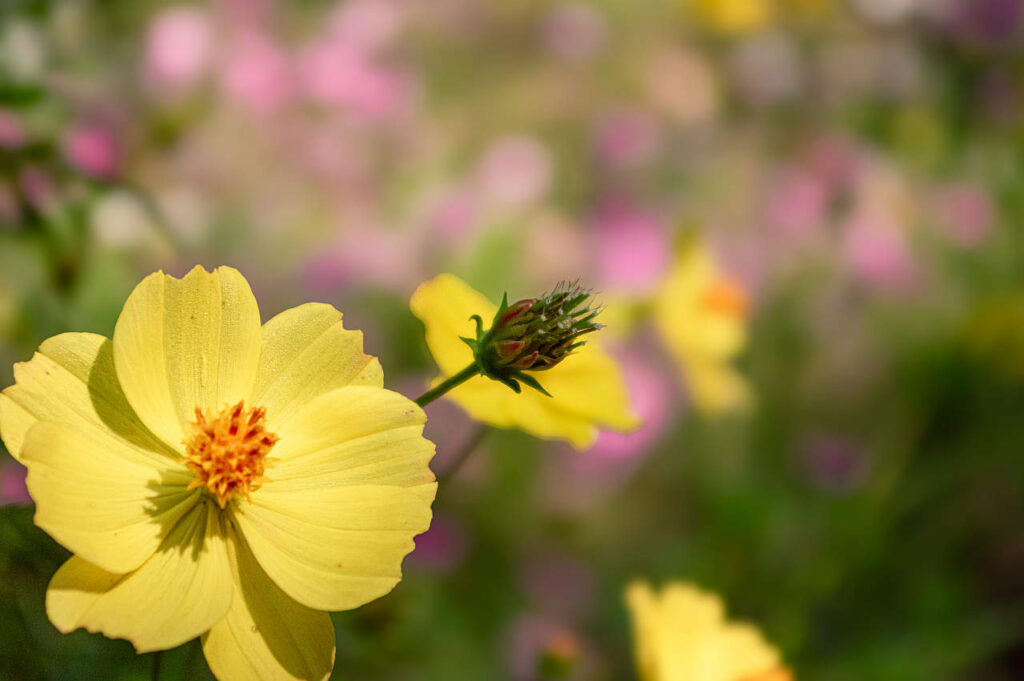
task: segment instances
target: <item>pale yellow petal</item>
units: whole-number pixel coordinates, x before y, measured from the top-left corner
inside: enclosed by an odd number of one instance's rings
[[[261,329],[258,307],[247,282],[238,271],[224,266],[210,273],[197,266],[181,280],[157,272],[143,280],[130,295],[117,322],[114,335],[114,358],[121,385],[128,400],[143,423],[170,445],[180,449],[187,422],[195,419],[195,408],[219,410],[249,396],[255,379],[261,344]]]
[[[230,542],[233,548],[231,557],[235,576],[232,605],[225,617],[215,624],[203,638],[203,649],[210,668],[220,681],[323,681],[329,677],[334,664],[335,646],[333,626],[328,613],[303,606],[288,596],[265,574],[238,533],[229,528]]]
[[[745,408],[751,404],[753,398],[748,384],[745,378],[729,366],[715,363],[694,362],[681,364],[694,402],[699,410],[709,414],[717,414],[735,411]]]
[[[387,593],[401,580],[401,561],[414,547],[412,538],[428,529],[431,516],[429,502],[410,488],[372,485],[342,486],[320,489],[279,489],[271,494],[272,482],[253,496],[253,503],[239,503],[235,518],[259,563],[273,580],[289,595],[300,603],[316,609],[343,610],[358,607]]]
[[[209,504],[202,504],[182,519],[169,533],[158,551],[137,570],[124,575],[112,574],[76,556],[65,563],[52,579],[47,594],[47,613],[56,627],[65,633],[81,627],[110,637],[127,639],[141,652],[172,648],[204,633],[227,613],[232,597],[232,579],[223,530],[217,511]]]
[[[314,487],[331,488],[340,485],[370,484],[406,487],[433,487],[435,478],[428,465],[434,453],[434,444],[421,436],[426,415],[417,405],[400,394],[380,388],[361,386],[350,386],[327,393],[303,406],[294,417],[280,426],[272,422],[271,428],[281,437],[271,454],[278,460],[267,473],[271,481],[262,489],[268,494]]]
[[[266,323],[263,328],[263,343],[256,384],[252,392],[252,403],[266,408],[269,420],[279,423],[290,417],[293,412],[315,397],[350,384],[382,387],[384,379],[377,359],[363,353],[363,332],[343,329],[342,314],[330,305],[311,303],[284,311]]]
[[[196,503],[198,492],[185,490],[192,475],[177,462],[165,458],[162,468],[154,466],[149,453],[114,436],[111,432],[39,420],[29,431],[22,448],[22,460],[28,469],[27,486],[36,504],[35,523],[75,554],[111,572],[127,572],[136,568],[155,552],[171,526]]]
[[[474,314],[482,317],[484,328],[488,328],[497,310],[496,306],[462,280],[450,274],[442,274],[420,285],[411,297],[410,308],[426,327],[426,342],[443,375],[453,375],[474,361],[472,352],[466,344],[460,340],[460,336],[475,338],[475,323],[469,318]]]
[[[8,387],[0,400],[0,432],[8,449],[15,458],[20,458],[24,438],[31,426],[39,420],[66,423],[82,429],[109,431],[149,452],[155,464],[166,463],[165,457],[175,455],[138,420],[122,392],[114,367],[111,341],[103,336],[86,333],[64,333],[46,340],[31,360],[14,365],[15,385]]]

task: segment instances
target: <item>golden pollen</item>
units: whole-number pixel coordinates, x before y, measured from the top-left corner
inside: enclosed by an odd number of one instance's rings
[[[265,469],[273,465],[275,459],[266,456],[280,438],[265,429],[265,409],[261,407],[246,409],[243,400],[232,407],[228,407],[215,415],[212,410],[203,411],[197,407],[195,421],[189,423],[190,433],[183,441],[186,446],[186,465],[195,476],[188,489],[204,487],[216,497],[218,505],[223,509],[236,493],[250,500],[250,493],[257,490],[269,479],[264,477]]]

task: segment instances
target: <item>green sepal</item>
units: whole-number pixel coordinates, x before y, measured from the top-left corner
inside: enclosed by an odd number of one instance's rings
[[[516,378],[524,384],[549,397],[553,396],[539,383],[535,377],[524,372],[519,371],[516,375]]]

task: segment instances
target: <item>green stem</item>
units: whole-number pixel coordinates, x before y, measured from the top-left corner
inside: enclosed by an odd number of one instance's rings
[[[413,401],[421,407],[423,407],[440,397],[452,389],[479,374],[480,370],[476,363],[473,363],[429,390]]]
[[[161,674],[161,665],[162,651],[157,651],[153,653],[151,675],[151,681],[159,681]]]

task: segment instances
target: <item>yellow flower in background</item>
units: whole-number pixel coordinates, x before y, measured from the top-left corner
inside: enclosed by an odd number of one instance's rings
[[[757,31],[769,25],[773,19],[777,0],[690,0],[690,4],[699,20],[713,30],[723,33],[735,35]]]
[[[691,238],[682,245],[674,263],[655,296],[652,313],[655,326],[680,370],[697,408],[707,413],[719,413],[743,407],[750,402],[750,392],[746,381],[729,363],[746,345],[748,297],[742,286],[721,272],[706,244],[698,238]]]
[[[633,582],[627,588],[625,596],[631,617],[637,663],[641,681],[792,681],[792,674],[783,667],[778,651],[765,641],[757,629],[747,624],[727,621],[722,600],[716,596],[684,583],[671,583],[656,594],[647,583]]]
[[[157,272],[141,282],[127,300],[111,339],[89,333],[66,333],[46,340],[32,360],[15,366],[16,383],[0,394],[0,432],[9,451],[28,468],[27,485],[36,505],[35,522],[74,554],[52,578],[45,601],[50,620],[64,633],[80,627],[131,641],[139,652],[171,648],[200,635],[209,665],[220,680],[326,679],[334,664],[334,632],[327,610],[352,609],[389,592],[401,578],[401,560],[413,547],[413,537],[428,528],[436,485],[428,464],[435,448],[421,436],[425,413],[405,397],[383,389],[381,365],[362,351],[362,333],[343,329],[340,313],[327,304],[306,304],[281,313],[262,326],[256,301],[240,272],[224,266],[211,273],[197,267],[181,280]]]
[[[507,386],[481,375],[475,376],[446,394],[476,419],[500,427],[516,427],[542,438],[569,440],[578,450],[587,447],[595,440],[599,426],[624,431],[637,427],[638,420],[631,408],[627,390],[617,363],[592,340],[576,350],[565,360],[537,375],[550,397],[529,388],[517,394]],[[493,318],[498,307],[459,278],[449,274],[443,274],[419,286],[409,303],[412,311],[425,325],[427,343],[444,377],[454,376],[474,362],[474,353],[459,337],[473,337],[475,326],[472,316],[478,315],[485,320]]]

